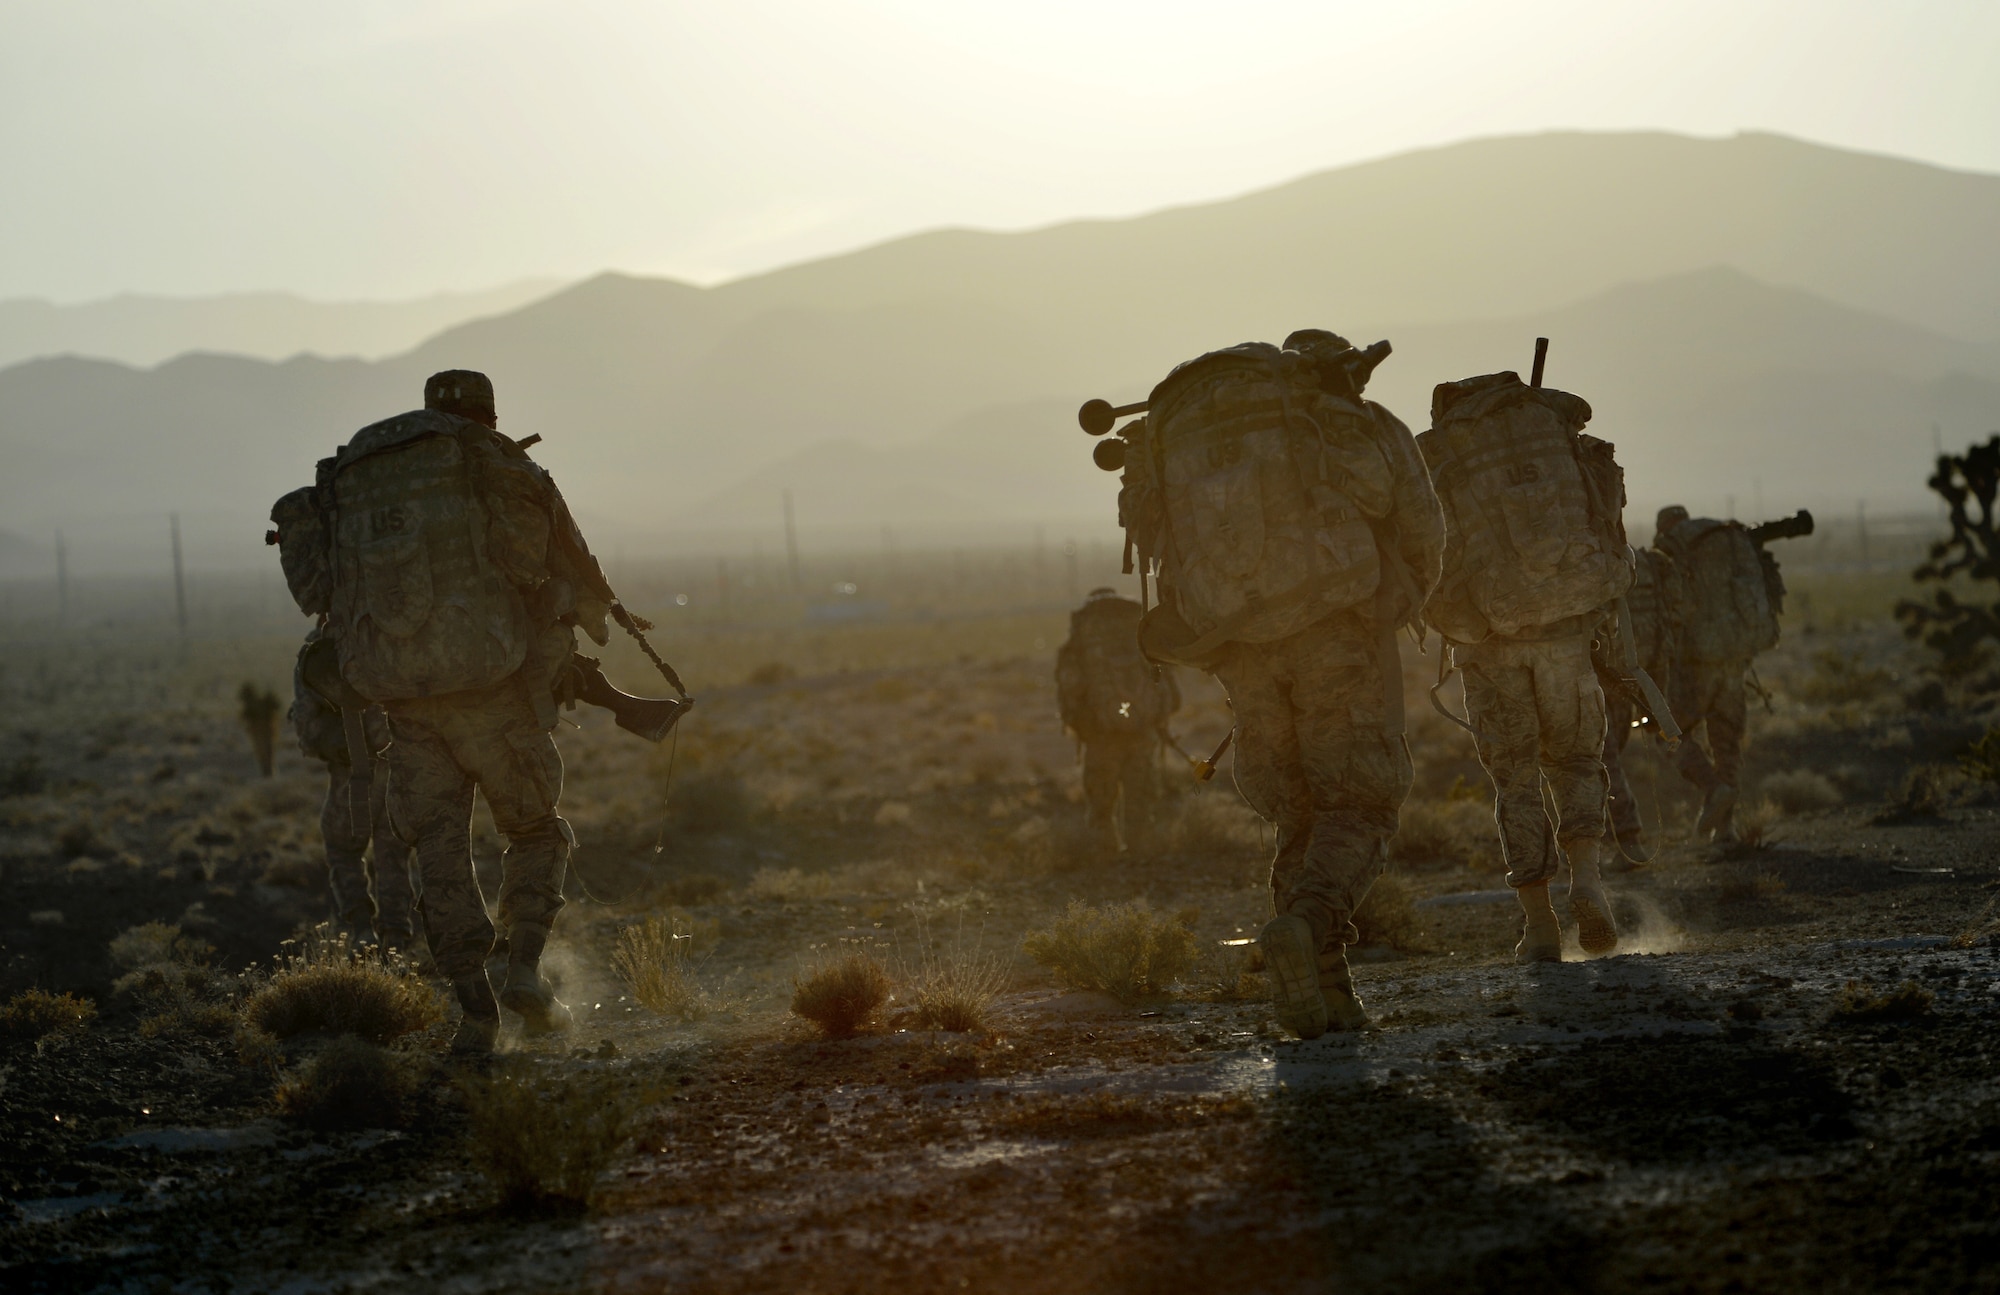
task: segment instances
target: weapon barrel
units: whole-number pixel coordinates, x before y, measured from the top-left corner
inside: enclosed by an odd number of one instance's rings
[[[1808,510],[1801,509],[1793,517],[1774,520],[1749,529],[1749,536],[1755,543],[1762,544],[1773,540],[1806,537],[1814,534],[1814,519]]]
[[[625,693],[610,684],[600,669],[584,670],[577,700],[612,712],[618,726],[650,742],[662,742],[692,704],[692,700],[644,698]]]

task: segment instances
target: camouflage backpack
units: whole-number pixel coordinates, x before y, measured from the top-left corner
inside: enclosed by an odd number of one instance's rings
[[[1633,582],[1626,596],[1638,662],[1661,686],[1665,686],[1676,650],[1672,611],[1678,603],[1679,568],[1669,557],[1654,548],[1633,550],[1634,572]]]
[[[1140,651],[1138,634],[1142,610],[1137,602],[1101,591],[1071,614],[1070,636],[1058,651],[1057,672],[1059,706],[1064,726],[1082,735],[1154,733],[1175,707],[1170,685]]]
[[[1592,414],[1586,401],[1569,393],[1526,385],[1512,371],[1438,385],[1433,394],[1433,427],[1416,438],[1445,511],[1447,532],[1443,577],[1425,610],[1428,621],[1454,642],[1475,644],[1492,634],[1509,635],[1597,611],[1624,593],[1632,580],[1632,561],[1622,522],[1623,481],[1610,444],[1580,431]]]
[[[1681,653],[1688,659],[1701,662],[1746,661],[1778,644],[1780,636],[1780,617],[1785,589],[1774,558],[1752,538],[1747,528],[1738,522],[1701,518],[1681,521],[1654,541],[1684,572],[1686,593],[1678,627]]]
[[[360,695],[379,703],[491,686],[512,674],[526,659],[531,628],[522,595],[488,551],[493,543],[512,544],[511,536],[489,536],[487,494],[506,485],[495,445],[501,439],[477,423],[427,409],[388,419],[357,432],[322,474],[324,485],[315,491],[331,574],[327,608],[339,651],[340,674]]]
[[[1124,431],[1128,451],[1120,499],[1121,521],[1143,559],[1159,561],[1162,608],[1185,621],[1185,640],[1171,645],[1148,621],[1147,650],[1154,657],[1207,667],[1223,644],[1272,642],[1372,598],[1383,576],[1376,527],[1386,524],[1393,505],[1392,465],[1382,448],[1385,412],[1373,404],[1329,394],[1305,357],[1264,343],[1245,343],[1179,365],[1151,392],[1147,416]]]

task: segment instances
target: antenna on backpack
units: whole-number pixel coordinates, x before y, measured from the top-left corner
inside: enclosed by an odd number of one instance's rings
[[[1548,337],[1537,337],[1535,343],[1535,348],[1530,385],[1535,388],[1542,388],[1549,343]]]

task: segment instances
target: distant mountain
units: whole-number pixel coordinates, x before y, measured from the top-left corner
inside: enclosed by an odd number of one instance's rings
[[[37,535],[65,517],[66,534],[123,534],[110,519],[182,511],[192,560],[259,562],[262,508],[358,425],[415,403],[425,373],[462,364],[494,375],[504,431],[545,436],[538,450],[602,544],[687,546],[700,534],[776,534],[781,490],[792,488],[802,526],[969,533],[1036,524],[1110,529],[1110,479],[1092,469],[1071,412],[1086,395],[1136,398],[1189,354],[1311,323],[1397,344],[1373,392],[1420,428],[1435,381],[1527,364],[1533,335],[1554,338],[1550,380],[1586,395],[1629,466],[1635,507],[1673,495],[1706,509],[1761,488],[1772,507],[1867,496],[1879,507],[1919,506],[1933,422],[1950,443],[2000,427],[2000,180],[1758,135],[1707,141],[1640,133],[1479,141],[1334,171],[1236,200],[1118,222],[1082,222],[1018,235],[941,231],[711,289],[605,274],[505,314],[454,326],[405,354],[377,362],[187,356],[149,371],[75,361],[37,361],[0,372],[0,525]]]
[[[508,312],[556,290],[560,281],[535,278],[480,292],[443,293],[415,300],[383,302],[317,302],[282,293],[235,294],[201,298],[126,295],[94,302],[63,306],[37,299],[0,300],[0,367],[43,356],[74,355],[147,366],[193,351],[227,352],[278,361],[301,353],[372,358],[399,353],[444,329],[475,318]]]

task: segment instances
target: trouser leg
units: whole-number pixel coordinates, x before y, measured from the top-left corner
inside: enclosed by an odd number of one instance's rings
[[[413,852],[394,832],[388,812],[389,767],[386,758],[377,758],[371,783],[372,849],[371,876],[376,913],[377,936],[394,945],[406,946],[413,937],[415,900],[412,873]]]
[[[329,785],[320,813],[320,827],[327,865],[328,880],[335,912],[341,924],[352,932],[364,935],[372,930],[375,912],[370,900],[365,855],[369,843],[365,822],[358,833],[350,810],[352,787],[350,769],[346,764],[327,764]]]
[[[1117,814],[1120,767],[1113,740],[1107,737],[1086,737],[1083,746],[1082,784],[1086,809],[1086,820],[1094,845],[1108,852],[1119,848],[1120,838],[1117,829]]]
[[[398,836],[413,847],[421,886],[420,910],[426,943],[437,966],[448,977],[459,979],[479,972],[495,939],[471,857],[470,826],[475,784],[472,775],[458,765],[447,740],[423,724],[392,715],[396,739],[391,747],[388,810]]]
[[[1146,849],[1155,838],[1159,803],[1157,744],[1149,735],[1126,740],[1119,758],[1120,818],[1122,838],[1130,849]]]
[[[1489,660],[1482,657],[1466,661],[1462,668],[1469,721],[1476,728],[1477,754],[1495,787],[1495,815],[1509,886],[1518,887],[1549,882],[1558,870],[1555,837],[1543,799],[1539,723],[1531,669],[1505,660]]]

